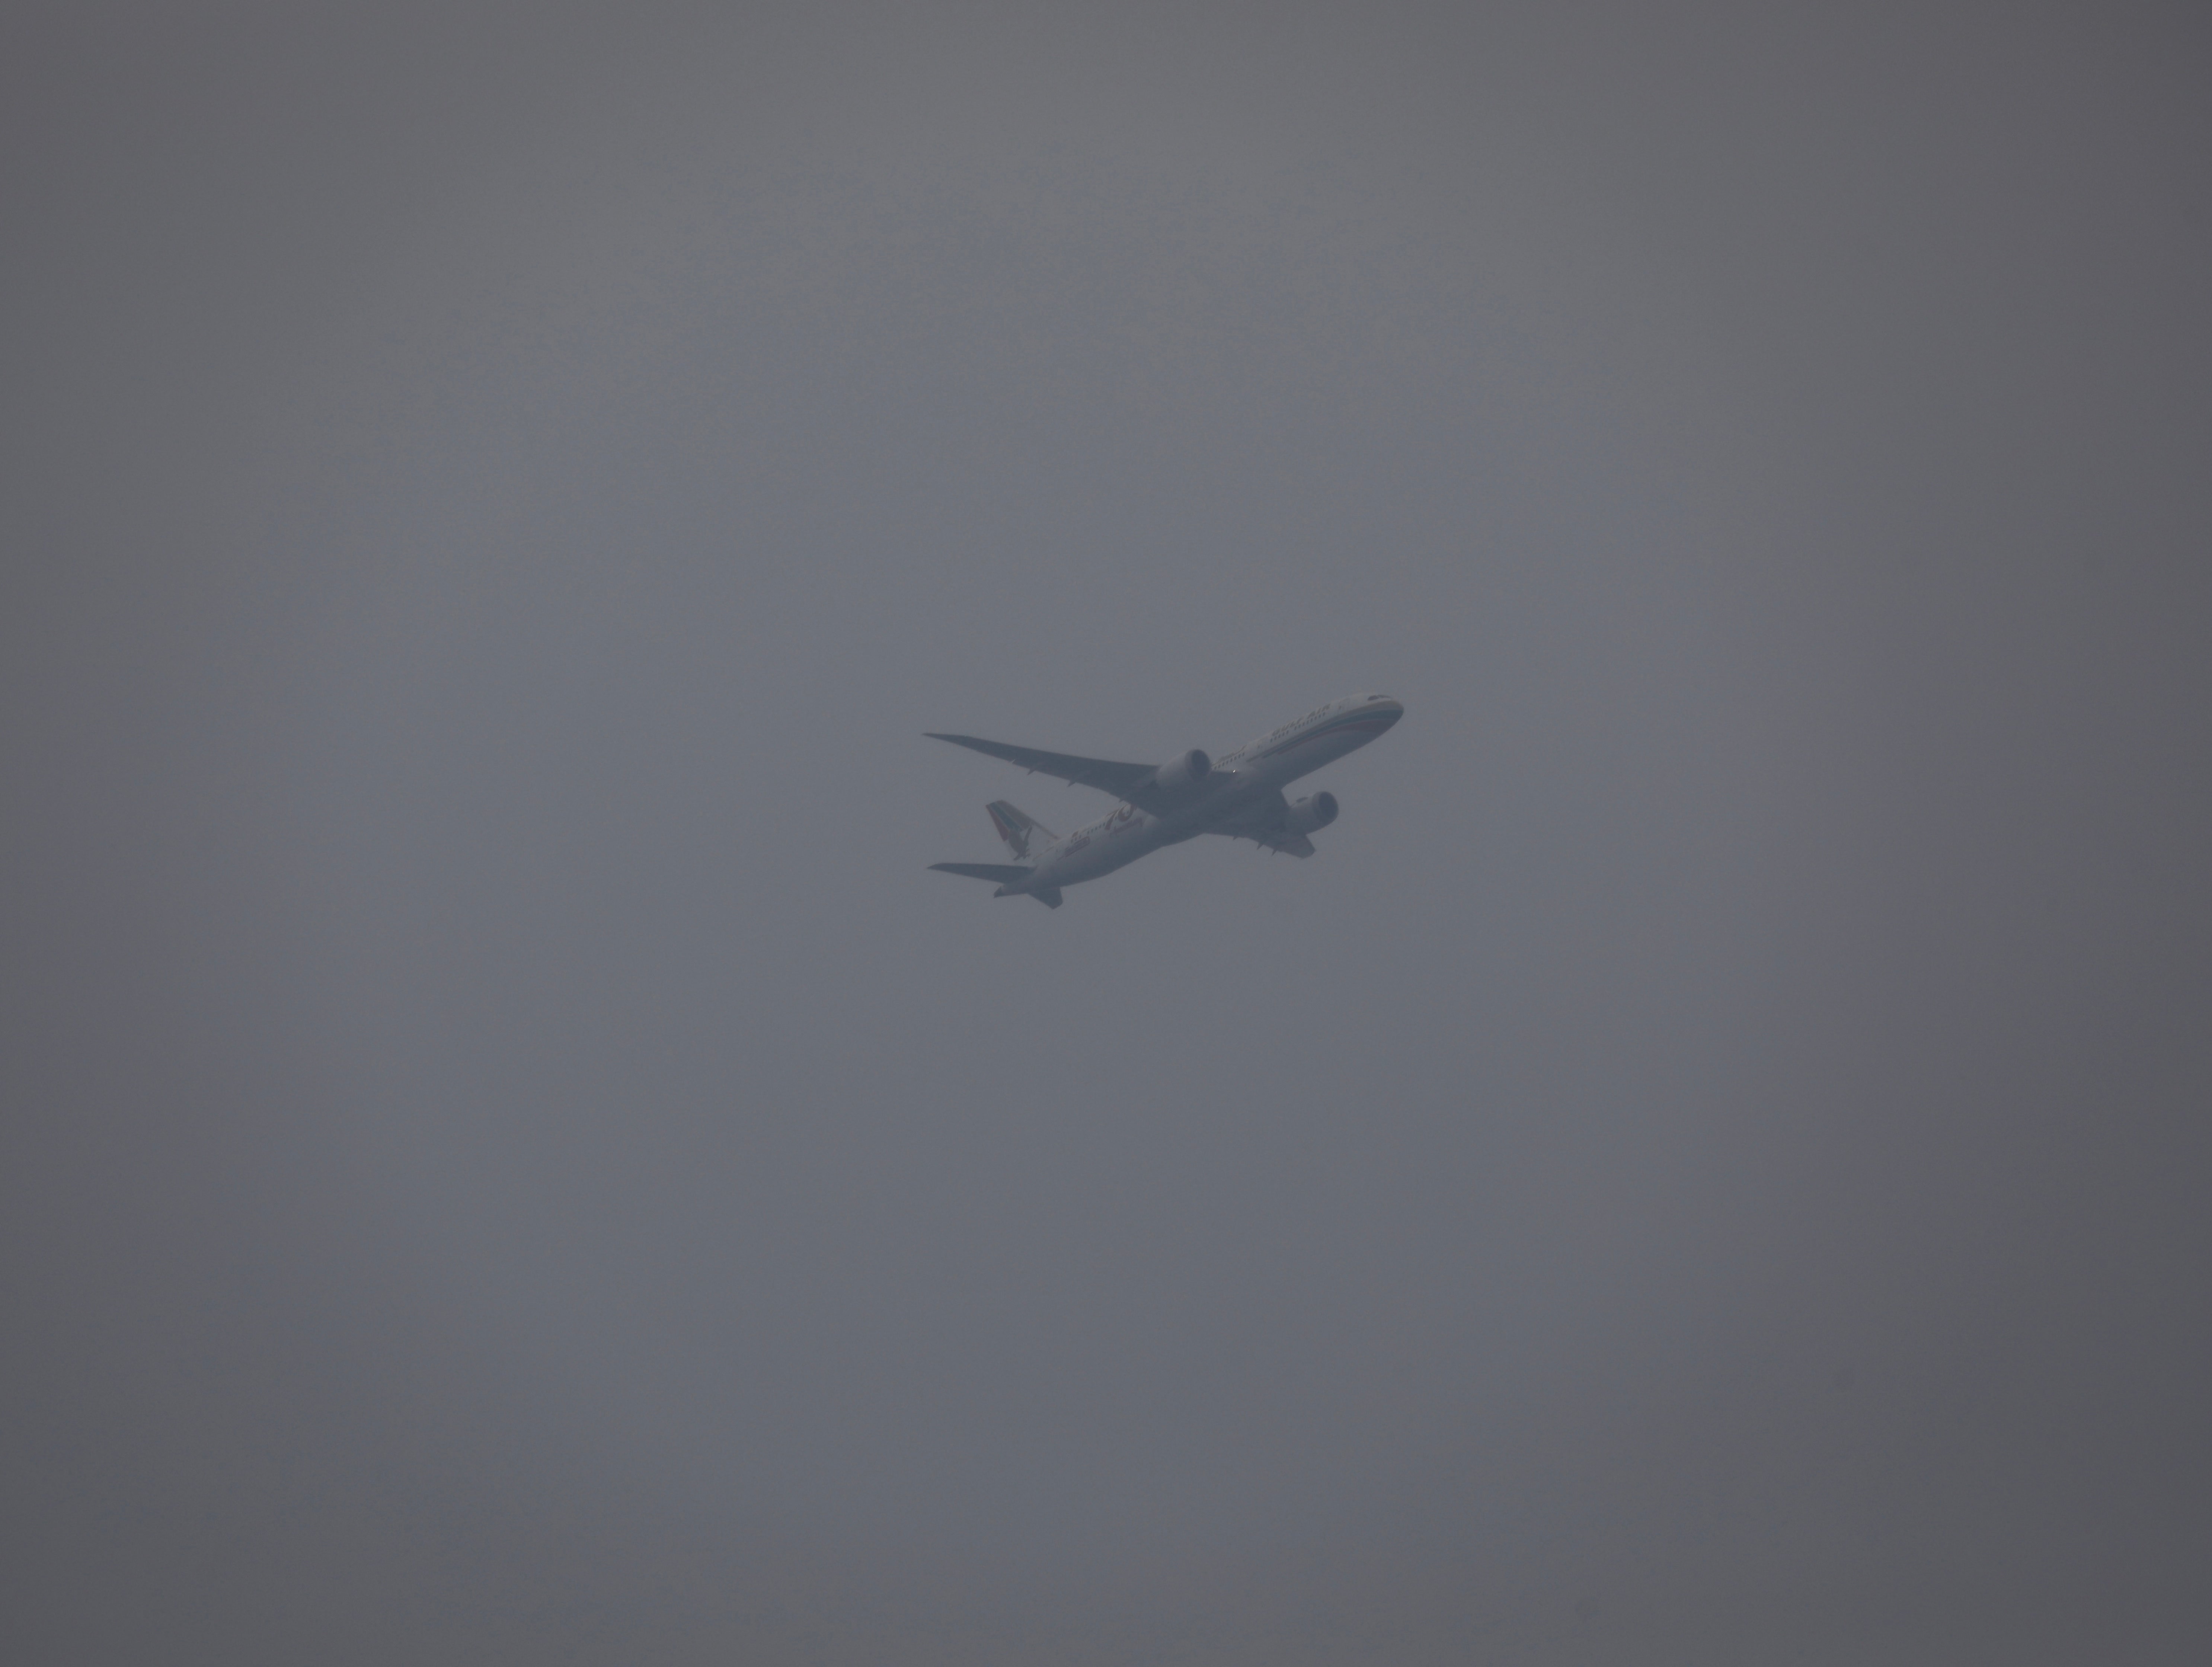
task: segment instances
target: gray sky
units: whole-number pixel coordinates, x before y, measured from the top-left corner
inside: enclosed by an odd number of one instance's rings
[[[1128,1663],[2202,1661],[2212,1646],[2212,1352],[2208,556],[2212,556],[2212,41],[2190,7],[15,7],[0,37],[6,355],[0,690],[7,794],[0,1180],[7,1309],[0,1649],[11,1660]],[[932,728],[1119,758],[1225,748],[1338,694],[1376,688],[1409,704],[1389,737],[1316,777],[1346,807],[1310,863],[1199,840],[1038,909],[924,867],[998,854],[981,803],[1001,795],[1060,827],[1105,802],[921,738]]]

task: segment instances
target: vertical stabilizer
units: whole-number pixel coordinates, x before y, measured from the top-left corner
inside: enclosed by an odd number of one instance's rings
[[[992,802],[986,807],[996,830],[1016,859],[1030,860],[1036,849],[1057,839],[1056,835],[1010,803],[1003,800]]]

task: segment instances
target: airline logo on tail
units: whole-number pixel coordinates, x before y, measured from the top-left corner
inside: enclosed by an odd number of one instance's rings
[[[991,803],[986,807],[995,829],[1015,858],[1026,859],[1031,858],[1033,838],[1040,834],[1048,843],[1056,837],[1011,803],[1002,800]]]

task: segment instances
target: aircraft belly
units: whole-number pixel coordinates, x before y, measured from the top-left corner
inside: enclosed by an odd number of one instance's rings
[[[1050,864],[1049,883],[1062,885],[1098,877],[1132,863],[1158,846],[1159,840],[1132,831],[1095,838],[1078,850],[1061,853]]]

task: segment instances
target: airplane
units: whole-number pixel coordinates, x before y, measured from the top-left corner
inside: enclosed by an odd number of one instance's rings
[[[1208,833],[1252,840],[1263,846],[1303,858],[1315,854],[1310,834],[1337,819],[1339,802],[1327,791],[1290,803],[1283,785],[1378,737],[1403,717],[1403,703],[1384,694],[1364,694],[1334,700],[1216,760],[1195,748],[1161,765],[1113,762],[1019,747],[963,735],[929,732],[925,734],[1077,785],[1100,789],[1122,801],[1113,812],[1062,839],[1004,799],[987,806],[992,822],[1016,860],[1009,864],[933,863],[931,870],[998,882],[994,897],[1031,896],[1054,910],[1061,906],[1064,887],[1110,873],[1160,848]]]

